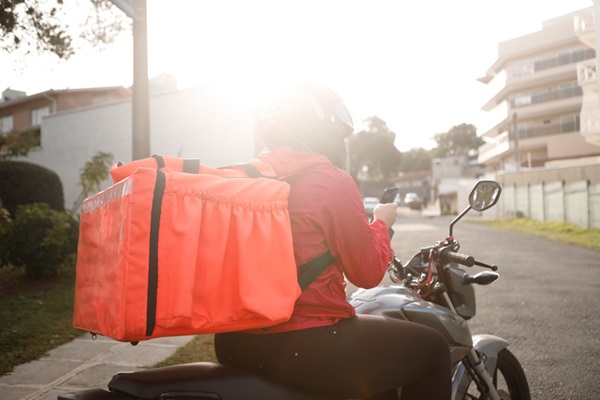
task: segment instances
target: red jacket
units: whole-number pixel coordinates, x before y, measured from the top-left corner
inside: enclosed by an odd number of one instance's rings
[[[341,319],[352,317],[356,311],[346,300],[344,275],[354,285],[364,288],[374,287],[380,283],[386,271],[391,254],[390,237],[385,223],[379,219],[369,224],[357,185],[347,173],[331,164],[325,155],[298,153],[286,148],[263,154],[260,159],[270,164],[278,175],[290,183],[289,210],[291,222],[296,264],[301,265],[319,256],[329,250],[337,260],[303,292],[296,302],[293,314],[289,320],[262,332],[280,332],[335,324]]]

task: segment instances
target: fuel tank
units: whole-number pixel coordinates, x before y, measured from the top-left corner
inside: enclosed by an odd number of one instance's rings
[[[423,300],[406,287],[397,285],[383,287],[378,287],[370,289],[360,289],[353,293],[348,300],[356,309],[357,314],[379,315],[391,318],[408,320],[417,323],[432,327],[445,335],[450,345],[472,347],[472,339],[469,327],[465,319],[445,308]]]

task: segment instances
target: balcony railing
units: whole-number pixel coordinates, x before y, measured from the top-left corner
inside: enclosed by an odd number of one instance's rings
[[[520,139],[524,139],[540,137],[572,132],[579,132],[580,128],[580,122],[578,118],[576,120],[566,123],[550,125],[540,127],[532,128],[522,128],[518,129],[518,134]]]
[[[582,122],[581,133],[587,142],[591,143],[597,146],[600,146],[600,115],[597,113],[587,113],[584,115],[582,115]]]
[[[543,60],[538,61],[534,62],[534,68],[535,72],[539,72],[548,69],[579,62],[593,58],[595,58],[595,50],[591,49],[585,49],[584,51],[580,51],[567,54],[559,56],[555,58]]]
[[[521,97],[512,101],[511,102],[511,108],[517,108],[522,107],[565,99],[575,97],[582,96],[583,92],[581,86],[566,89],[562,89],[557,91],[540,94],[533,94],[528,97]]]
[[[487,143],[479,147],[478,152],[478,163],[484,163],[491,159],[509,151],[510,150],[509,131],[504,131],[493,139],[493,142]]]
[[[594,133],[596,134],[600,132],[600,113],[587,113],[589,114],[582,115],[581,130],[582,133]]]
[[[507,76],[509,79],[532,75],[546,70],[595,58],[596,54],[595,50],[591,48],[581,48],[570,52],[566,52],[556,57],[540,60],[531,60],[516,64],[507,67]]]
[[[580,131],[580,122],[578,118],[572,121],[563,123],[534,128],[522,127],[518,129],[519,140],[535,138]],[[510,140],[511,138],[509,130],[505,130],[494,138],[493,142],[487,143],[479,147],[478,162],[483,163],[495,157],[502,155],[510,150]],[[585,119],[586,128],[593,132],[596,128],[600,133],[600,114]]]
[[[595,60],[588,60],[578,64],[578,84],[583,85],[589,83],[596,83],[598,78],[597,75],[597,66]]]
[[[593,12],[588,12],[590,13],[585,13],[574,17],[574,29],[575,33],[579,35],[587,33],[593,32],[595,28],[595,21]]]

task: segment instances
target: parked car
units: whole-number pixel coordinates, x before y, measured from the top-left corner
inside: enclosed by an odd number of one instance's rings
[[[404,200],[404,204],[408,206],[411,209],[415,209],[419,210],[423,207],[423,202],[421,198],[416,194],[418,193],[410,192],[405,194]]]
[[[372,217],[374,208],[378,205],[380,200],[378,198],[374,197],[366,197],[364,198],[363,199],[363,204],[366,212],[369,217]]]

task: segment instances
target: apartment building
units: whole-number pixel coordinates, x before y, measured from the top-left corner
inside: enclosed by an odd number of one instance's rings
[[[540,31],[499,43],[498,48],[498,58],[479,81],[487,84],[503,76],[505,80],[503,87],[483,106],[483,110],[490,111],[504,105],[506,109],[503,119],[481,136],[488,142],[479,149],[479,162],[485,164],[489,171],[518,171],[525,168],[542,167],[558,163],[565,163],[569,160],[600,156],[600,144],[587,126],[594,125],[600,133],[599,101],[596,88],[595,100],[584,100],[591,96],[590,71],[596,60],[595,46],[585,42],[581,27],[586,25],[583,21],[592,21],[593,6],[569,14],[545,21]],[[590,122],[592,113],[596,119]]]
[[[600,146],[600,108],[599,83],[597,72],[597,66],[600,59],[600,54],[597,53],[595,59],[587,60],[578,64],[578,82],[582,89],[583,95],[580,119],[580,131],[584,138],[589,142]],[[600,33],[595,26],[595,14],[600,15],[600,1],[595,1],[593,9],[590,9],[576,15],[574,21],[575,31],[581,42],[592,49],[597,49],[596,43],[600,42]]]

